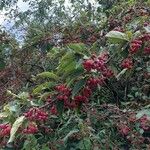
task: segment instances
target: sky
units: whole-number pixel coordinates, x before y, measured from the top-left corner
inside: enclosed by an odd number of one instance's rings
[[[0,12],[0,26],[4,27],[6,31],[10,31],[14,36],[15,34],[16,39],[23,41],[22,40],[23,36],[24,38],[24,32],[20,31],[16,29],[12,29],[13,23],[14,25],[13,21],[11,22],[8,21],[6,15],[5,17],[5,13],[7,13],[7,11],[5,10],[1,11]],[[28,2],[23,2],[23,0],[18,0],[18,1],[17,5],[20,11],[24,11],[28,10],[29,7]],[[70,6],[71,6],[69,2],[71,0],[65,0],[65,5],[69,7]],[[96,4],[96,0],[89,0],[92,4]],[[16,8],[14,7],[16,6],[12,7],[12,8]]]
[[[27,2],[23,2],[23,0],[18,0],[17,6],[18,6],[21,11],[26,11],[28,8],[28,3]],[[5,11],[0,11],[0,25],[4,25],[3,24],[5,20],[6,19],[7,19],[5,15],[6,11],[4,10]],[[95,3],[96,0],[90,0],[91,3]],[[66,0],[66,6],[69,2],[69,0]]]
[[[28,8],[28,3],[24,2],[22,1],[24,0],[18,0],[18,1],[17,5],[21,11],[26,11]],[[0,11],[0,25],[3,25],[4,21],[7,19],[5,15],[5,13],[8,11],[4,10],[2,11]]]

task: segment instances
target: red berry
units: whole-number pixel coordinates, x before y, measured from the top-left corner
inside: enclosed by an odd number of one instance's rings
[[[96,88],[99,82],[99,79],[97,78],[92,77],[88,79],[87,84],[90,89]]]
[[[129,58],[127,58],[123,60],[121,64],[121,67],[125,69],[125,68],[130,69],[132,69],[133,65],[133,61]]]
[[[55,87],[56,91],[63,94],[64,95],[69,96],[71,93],[71,91],[66,85],[62,84],[60,85],[59,85]]]
[[[40,121],[44,121],[48,119],[48,114],[42,110],[38,108],[31,108],[29,111],[24,114],[24,116],[30,120],[34,121],[32,120],[37,121],[35,120]]]
[[[85,87],[82,92],[82,95],[88,98],[89,97],[91,96],[92,92],[90,88],[89,87]]]
[[[119,127],[119,131],[123,136],[127,136],[129,133],[131,129],[126,125],[119,125],[118,129]]]
[[[103,76],[107,78],[109,78],[113,76],[114,74],[112,70],[108,68],[106,68],[105,71],[102,72]]]
[[[25,128],[22,132],[25,134],[34,134],[38,132],[38,129],[35,123],[28,123],[30,124],[26,127],[28,128]]]
[[[146,115],[144,115],[139,119],[140,123],[140,127],[145,130],[149,130],[150,128],[150,118]]]
[[[148,54],[149,56],[150,52],[150,47],[145,47],[144,50],[144,54]]]
[[[54,115],[57,115],[58,111],[57,113],[57,107],[54,105],[53,105],[50,110],[50,113]]]
[[[0,127],[0,137],[8,136],[10,133],[11,129],[11,125],[9,124],[1,124]]]
[[[94,61],[91,59],[87,60],[86,59],[83,63],[83,66],[85,70],[90,71],[92,70],[94,65]]]
[[[84,96],[78,95],[80,96],[75,96],[74,98],[75,102],[77,105],[87,102],[87,98]]]
[[[136,40],[134,40],[131,42],[129,52],[132,54],[138,53],[137,52],[142,45],[142,40],[134,39]]]

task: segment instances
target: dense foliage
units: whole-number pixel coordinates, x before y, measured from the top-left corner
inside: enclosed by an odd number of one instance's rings
[[[150,106],[149,104],[150,96],[150,20],[149,1],[117,0],[98,1],[97,5],[94,5],[88,1],[71,1],[71,9],[65,7],[65,1],[41,1],[28,0],[30,8],[27,12],[10,12],[9,15],[15,17],[15,21],[14,28],[19,29],[23,27],[24,37],[25,40],[21,44],[3,29],[0,34],[0,63],[0,89],[1,110],[0,117],[0,149],[30,150],[50,150],[118,150],[131,150],[138,149],[146,150],[150,149]],[[3,3],[3,7],[7,7],[7,3]],[[15,5],[15,2],[9,4]]]

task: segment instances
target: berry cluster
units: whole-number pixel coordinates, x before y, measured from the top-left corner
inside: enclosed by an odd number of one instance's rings
[[[60,85],[59,85],[55,87],[56,91],[64,94],[67,96],[69,96],[71,92],[71,91],[66,85],[62,84]]]
[[[87,85],[82,91],[82,95],[86,97],[87,98],[89,98],[91,96],[92,92],[92,91]]]
[[[140,48],[142,45],[142,40],[134,39],[136,40],[134,40],[130,43],[130,47],[129,52],[132,54],[138,53],[137,52]]]
[[[48,114],[42,110],[38,108],[31,108],[29,111],[24,114],[25,117],[32,121],[34,120],[37,121],[35,120],[40,121],[44,121],[48,119]]]
[[[54,115],[57,115],[57,113],[58,115],[57,108],[54,104],[50,109],[50,113]]]
[[[10,134],[11,126],[10,124],[0,124],[0,137],[2,137],[6,136]]]
[[[79,96],[75,96],[74,99],[76,106],[78,106],[82,104],[82,103],[86,103],[88,101],[87,97],[86,97],[82,95],[77,95]]]
[[[92,71],[90,70],[94,69],[94,61],[91,59],[87,59],[89,60],[85,60],[83,63],[84,69],[88,71]]]
[[[83,64],[84,69],[88,72],[92,72],[93,71],[98,73],[98,77],[90,77],[87,81],[86,85],[82,90],[80,94],[81,95],[76,96],[74,99],[76,105],[78,106],[79,104],[88,102],[89,97],[92,95],[92,90],[93,90],[99,85],[103,85],[105,81],[106,78],[109,78],[113,76],[113,73],[111,69],[109,67],[108,69],[107,63],[109,56],[110,55],[106,52],[101,53],[99,56],[96,56],[94,53],[89,59],[84,61]]]
[[[133,65],[133,63],[132,59],[128,58],[127,58],[123,60],[121,64],[121,67],[125,69],[125,68],[130,69],[132,69]]]
[[[105,77],[101,77],[97,78],[93,77],[91,77],[87,80],[87,84],[90,89],[94,89],[95,88],[99,85],[103,85],[105,80]]]
[[[51,95],[50,97],[49,95],[46,99],[47,104],[48,103],[51,103],[52,101]]]
[[[150,119],[147,115],[143,115],[139,120],[140,124],[140,127],[144,130],[149,130],[150,128]]]
[[[113,71],[109,68],[105,68],[102,73],[103,76],[107,78],[109,78],[113,76],[114,75]]]
[[[93,70],[95,70],[103,75],[104,77],[109,78],[113,76],[113,73],[111,69],[109,67],[108,69],[107,63],[108,57],[109,59],[109,54],[105,52],[105,53],[100,54],[97,58],[95,55],[91,55],[93,56],[89,59],[84,61],[83,64],[84,69],[89,72]]]
[[[139,40],[143,41],[141,42],[146,42],[150,41],[150,34],[148,33],[143,34],[142,36],[140,36]]]
[[[75,105],[78,106],[83,103],[87,103],[88,102],[88,98],[92,95],[92,89],[90,89],[94,87],[98,85],[97,84],[96,81],[97,83],[96,79],[92,78],[90,80],[95,83],[95,86],[92,85],[91,88],[88,84],[88,81],[87,84],[82,90],[81,93],[82,94],[74,97]]]
[[[71,96],[70,98],[71,94],[71,89],[66,86],[67,85],[62,84],[55,87],[55,88],[57,92],[56,96],[58,97],[56,97],[58,101],[63,101],[64,105],[64,108],[75,108],[76,106],[75,101],[71,101]],[[53,106],[52,106],[50,111],[51,111],[52,114],[57,114],[57,109],[55,105]]]
[[[62,84],[55,87],[55,88],[58,93],[57,96],[57,100],[63,101],[65,106],[68,106],[69,102],[69,98],[71,94],[71,91],[66,85]]]
[[[123,136],[127,136],[129,133],[131,129],[125,124],[119,124],[117,128],[118,128],[119,133]]]
[[[38,132],[38,129],[36,124],[34,123],[28,123],[30,124],[26,127],[28,128],[25,128],[22,132],[25,134],[33,134]]]
[[[87,81],[87,82],[84,88],[81,90],[80,95],[74,97],[75,105],[78,106],[82,103],[87,103],[88,101],[88,100],[92,94],[92,91],[96,88],[97,88],[98,85],[103,85],[105,82],[105,78],[103,77],[95,78],[97,77],[90,77]]]

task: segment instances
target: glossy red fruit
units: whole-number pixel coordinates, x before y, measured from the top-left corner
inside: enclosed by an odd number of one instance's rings
[[[83,66],[86,71],[91,71],[93,69],[94,65],[94,61],[91,59],[87,60],[86,59],[83,63]]]
[[[128,58],[127,58],[123,60],[121,64],[121,67],[125,69],[125,68],[130,69],[132,69],[133,65],[133,63],[132,59]]]
[[[28,128],[25,128],[22,132],[25,134],[34,134],[38,132],[38,129],[36,124],[34,123],[28,123],[30,124],[26,127]]]

